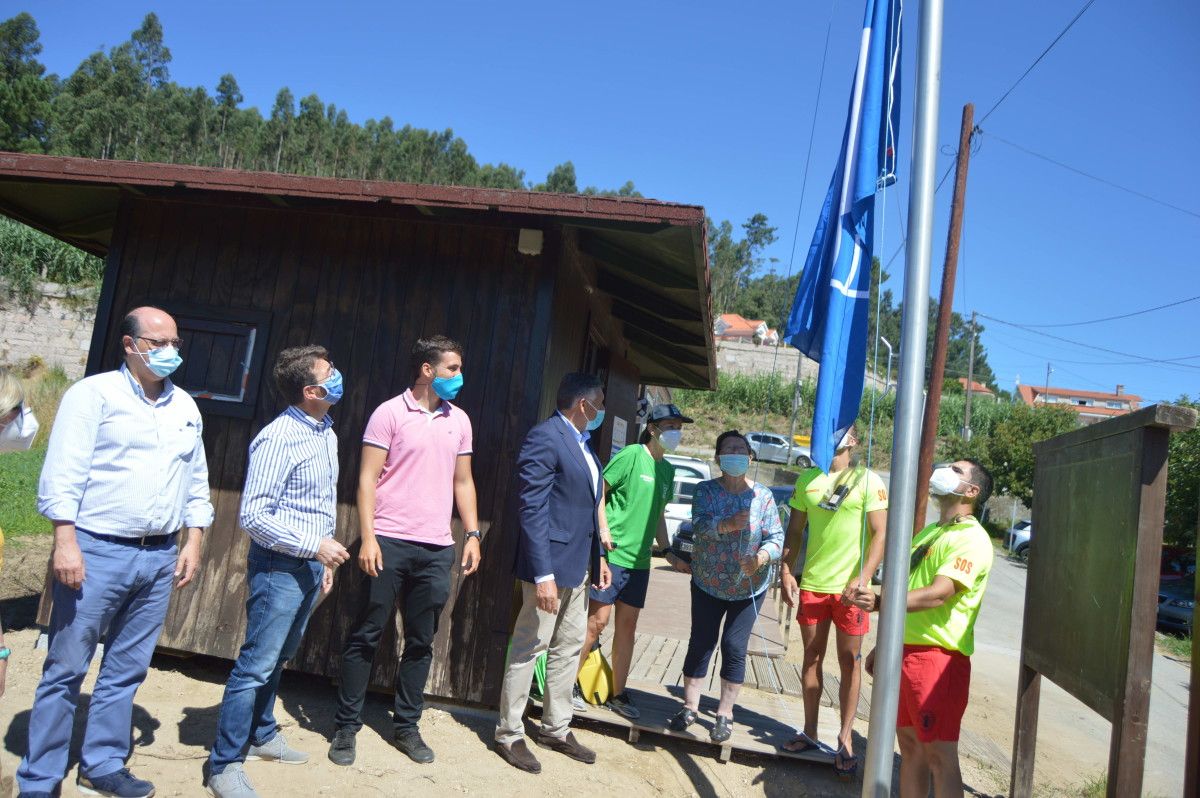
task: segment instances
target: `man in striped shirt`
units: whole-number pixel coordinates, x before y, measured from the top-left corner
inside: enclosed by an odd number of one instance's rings
[[[316,599],[332,590],[334,569],[348,558],[347,550],[334,538],[336,528],[337,444],[328,410],[342,397],[342,378],[322,346],[305,346],[282,350],[274,367],[274,384],[290,406],[256,436],[251,445],[239,521],[251,538],[247,569],[248,594],[246,638],[225,689],[218,721],[217,737],[205,767],[205,782],[210,794],[223,798],[256,798],[241,763],[247,758],[301,764],[309,755],[288,747],[272,712],[283,666],[296,652]]]

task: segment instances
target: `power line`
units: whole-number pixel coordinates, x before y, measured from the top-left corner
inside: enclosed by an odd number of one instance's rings
[[[1157,306],[1127,313],[1096,319],[1085,321],[1067,323],[1045,324],[1029,324],[1019,325],[1028,328],[1055,328],[1081,326],[1129,318],[1193,302],[1200,300],[1200,295]]]
[[[1184,367],[1190,369],[1200,370],[1200,365],[1194,365],[1181,362],[1181,361],[1200,358],[1200,354],[1168,359],[1154,358],[1120,351],[1061,337],[1022,325],[996,318],[979,312],[979,317],[1005,325],[1081,347],[1091,349],[1141,361]]]
[[[1107,179],[1085,171],[1005,139],[992,133],[985,133],[992,139],[1020,151],[1071,172],[1132,195],[1196,218],[1200,219],[1200,213],[1119,184]]]

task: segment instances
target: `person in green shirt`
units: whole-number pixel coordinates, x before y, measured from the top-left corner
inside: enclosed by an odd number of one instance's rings
[[[938,501],[939,521],[924,528],[913,540],[906,608],[904,650],[901,668],[897,729],[902,758],[900,773],[900,795],[905,798],[928,795],[931,782],[937,798],[949,798],[964,795],[957,744],[968,699],[975,624],[986,588],[993,558],[993,548],[985,530],[975,518],[991,495],[992,475],[977,461],[966,459],[935,470],[930,481],[930,492]],[[854,590],[854,604],[867,612],[879,610],[881,597],[865,586]],[[873,672],[874,650],[865,663],[869,674]]]
[[[637,444],[621,449],[604,468],[605,497],[601,514],[601,536],[608,551],[607,559],[613,579],[606,590],[590,589],[587,631],[579,662],[580,669],[608,623],[615,604],[615,626],[612,649],[613,691],[605,706],[629,719],[638,719],[640,713],[625,689],[631,662],[638,616],[644,605],[648,587],[652,545],[664,524],[664,509],[673,494],[675,467],[664,458],[680,444],[682,424],[693,422],[673,404],[658,404],[648,412],[646,427]],[[577,683],[573,702],[576,710],[587,711]]]
[[[886,485],[876,473],[851,461],[859,440],[853,426],[839,442],[828,475],[816,467],[805,470],[799,477],[790,504],[792,511],[788,528],[786,566],[781,573],[783,600],[796,611],[804,646],[802,688],[805,717],[804,729],[781,748],[796,753],[821,748],[816,736],[823,683],[823,661],[827,651],[830,626],[836,628],[836,648],[840,673],[840,698],[841,722],[834,765],[838,775],[848,779],[857,768],[852,732],[858,706],[861,677],[860,661],[862,641],[869,629],[868,615],[850,603],[849,592],[861,585],[867,585],[883,558],[888,500]],[[792,572],[802,547],[806,555],[799,584]],[[806,523],[808,528],[807,541],[803,540]]]

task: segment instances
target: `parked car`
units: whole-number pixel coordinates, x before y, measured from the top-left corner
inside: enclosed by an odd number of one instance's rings
[[[1030,520],[1023,520],[1015,523],[1009,530],[1007,534],[1007,547],[1020,561],[1027,563],[1029,558],[1032,524]]]
[[[1194,584],[1186,580],[1167,580],[1159,583],[1157,621],[1159,627],[1167,631],[1181,632],[1191,635],[1195,604]]]
[[[696,485],[705,480],[694,476],[681,476],[677,474],[674,486],[674,492],[664,511],[668,540],[672,540],[683,522],[690,522],[692,511],[692,501]]]
[[[685,476],[693,476],[704,480],[712,478],[711,465],[702,459],[686,456],[669,454],[665,456],[665,460],[676,467],[676,477]]]
[[[803,468],[812,466],[811,452],[809,448],[788,442],[785,436],[760,431],[747,433],[747,437],[751,449],[756,459],[764,462],[779,463],[787,463],[790,448],[792,462]]]
[[[1162,550],[1160,573],[1160,583],[1185,581],[1189,584],[1194,581],[1196,570],[1196,559],[1194,550],[1178,546],[1164,546]]]

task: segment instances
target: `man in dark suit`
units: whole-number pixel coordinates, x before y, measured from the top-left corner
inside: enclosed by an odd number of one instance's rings
[[[600,381],[593,375],[574,373],[564,376],[557,393],[557,412],[528,432],[519,455],[518,469],[521,531],[514,571],[521,582],[523,602],[513,633],[500,702],[500,715],[495,735],[497,753],[510,764],[526,772],[539,773],[542,766],[525,743],[523,720],[536,659],[548,647],[542,726],[534,742],[588,764],[595,763],[595,752],[581,745],[569,730],[577,661],[586,631],[589,568],[599,589],[606,589],[611,578],[601,543],[600,510],[603,494],[601,465],[587,443],[591,432],[600,428],[604,415],[604,395]]]

